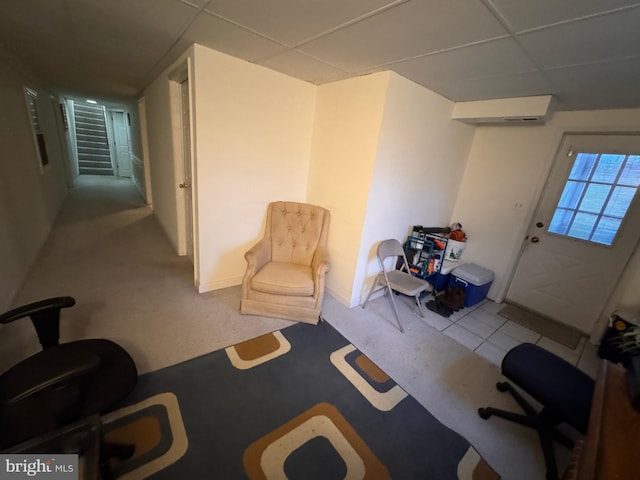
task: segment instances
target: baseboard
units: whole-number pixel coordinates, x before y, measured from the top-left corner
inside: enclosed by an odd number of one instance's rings
[[[198,282],[196,286],[199,293],[203,293],[230,287],[240,285],[242,284],[242,277],[236,277],[212,282],[203,284]]]

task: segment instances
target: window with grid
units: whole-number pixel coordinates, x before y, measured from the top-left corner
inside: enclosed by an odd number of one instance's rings
[[[640,155],[611,154],[607,153],[581,153],[577,154],[567,181],[549,226],[548,232],[608,246],[612,244],[628,209],[637,192],[640,181]]]
[[[35,91],[25,87],[25,95],[27,103],[27,107],[30,118],[38,155],[39,157],[41,167],[43,168],[47,166],[49,162],[45,141],[44,133],[42,131],[38,113],[37,102],[38,95]]]

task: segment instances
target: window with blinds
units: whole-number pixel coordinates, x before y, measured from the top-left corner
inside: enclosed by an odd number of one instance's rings
[[[37,102],[38,95],[35,91],[25,87],[25,94],[28,112],[30,117],[32,129],[36,146],[36,150],[39,158],[40,164],[43,169],[49,164],[44,134],[42,130],[38,113]]]

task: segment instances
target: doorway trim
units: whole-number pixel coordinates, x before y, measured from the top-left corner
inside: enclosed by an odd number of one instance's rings
[[[192,244],[194,275],[194,285],[199,288],[200,279],[199,258],[197,191],[197,172],[195,159],[194,106],[192,64],[191,59],[189,57],[168,75],[173,146],[174,170],[176,201],[176,217],[178,229],[178,255],[185,256],[189,250],[187,244],[190,236]],[[187,220],[186,213],[185,195],[179,185],[182,181],[183,171],[185,159],[184,155],[182,114],[181,83],[187,82],[189,93],[189,145],[189,158],[191,173],[191,218]]]

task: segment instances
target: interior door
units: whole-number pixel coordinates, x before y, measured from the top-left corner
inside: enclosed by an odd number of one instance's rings
[[[507,300],[576,328],[588,334],[597,321],[640,237],[640,203],[637,192],[640,181],[640,137],[631,135],[566,135],[561,145],[529,231],[526,243],[507,295]]]
[[[128,126],[124,111],[110,110],[110,115],[113,134],[113,152],[114,152],[118,175],[122,177],[131,177],[131,168],[130,147]]]
[[[186,254],[193,264],[194,260],[193,247],[193,211],[191,160],[190,123],[189,93],[188,80],[184,80],[180,85],[181,110],[182,140],[183,179],[180,187],[184,193],[184,197],[186,246]]]

